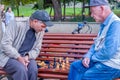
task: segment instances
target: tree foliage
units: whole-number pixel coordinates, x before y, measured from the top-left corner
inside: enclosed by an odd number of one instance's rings
[[[11,3],[14,3],[15,6],[17,2],[18,5],[20,5],[22,4],[23,5],[31,3],[37,1],[35,0],[1,0],[1,3],[8,5],[11,5]]]

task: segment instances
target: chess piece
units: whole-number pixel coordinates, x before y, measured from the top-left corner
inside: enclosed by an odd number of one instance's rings
[[[41,62],[37,64],[41,67],[47,66],[46,65],[44,61],[41,61]]]
[[[65,60],[63,60],[62,65],[62,70],[65,70]]]
[[[62,66],[62,58],[60,56],[59,61],[59,67],[61,70]]]
[[[48,65],[48,69],[50,69],[50,62]]]
[[[53,64],[54,64],[51,60],[50,64],[50,68],[53,68]]]
[[[62,62],[62,58],[60,56],[59,60],[60,64]]]
[[[69,70],[70,65],[68,57],[66,59],[66,69]]]
[[[54,58],[53,68],[56,68],[56,58]]]
[[[69,64],[69,60],[67,56],[66,60],[66,64]]]
[[[60,69],[60,65],[57,61],[56,66],[56,70],[59,70]]]
[[[42,66],[38,65],[42,62],[39,60],[35,61],[37,62],[38,69],[39,68]]]

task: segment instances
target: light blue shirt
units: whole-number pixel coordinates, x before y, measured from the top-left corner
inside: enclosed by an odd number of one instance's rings
[[[84,57],[87,57],[94,61],[97,61],[102,62],[110,60],[112,57],[113,56],[114,56],[119,49],[120,47],[120,21],[116,21],[112,22],[106,34],[105,41],[104,40],[104,45],[100,50],[96,51],[95,51],[94,47],[95,49],[95,44],[93,44],[88,52]],[[112,16],[116,14],[113,13],[112,12],[100,26],[100,34],[102,31],[106,26],[112,17]]]

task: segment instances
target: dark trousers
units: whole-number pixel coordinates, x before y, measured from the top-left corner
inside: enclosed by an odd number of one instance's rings
[[[37,80],[37,78],[38,70],[37,65],[35,60],[30,60],[30,62],[28,66],[28,69],[26,69],[26,67],[21,63],[15,59],[9,59],[7,63],[4,68],[5,71],[12,76],[13,80]]]

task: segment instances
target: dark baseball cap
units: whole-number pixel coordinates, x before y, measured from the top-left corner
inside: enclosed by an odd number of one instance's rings
[[[109,5],[108,0],[90,0],[90,5],[88,6],[92,6],[90,7],[94,6],[107,5]]]
[[[46,12],[48,11],[42,10],[36,10],[30,17],[30,19],[34,20],[35,19],[39,20],[45,23],[47,27],[48,26],[53,26],[53,24],[50,20],[50,17],[48,13]]]

